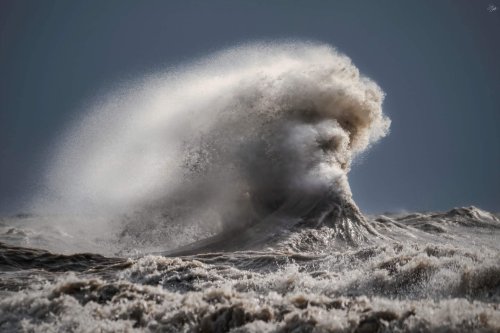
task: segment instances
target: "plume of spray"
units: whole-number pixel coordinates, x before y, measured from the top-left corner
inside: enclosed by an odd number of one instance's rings
[[[151,248],[172,248],[211,235],[257,224],[273,224],[277,219],[306,223],[323,223],[326,219],[347,238],[356,238],[357,225],[369,230],[352,199],[347,177],[353,159],[388,133],[390,121],[382,112],[383,92],[376,83],[361,75],[349,58],[327,45],[301,42],[249,44],[223,51],[176,70],[145,77],[111,94],[96,104],[62,136],[48,164],[46,176],[46,191],[36,194],[32,207],[38,212],[100,216],[99,223],[84,222],[79,228],[93,230],[103,238],[105,226],[115,234],[109,236],[157,246]]]

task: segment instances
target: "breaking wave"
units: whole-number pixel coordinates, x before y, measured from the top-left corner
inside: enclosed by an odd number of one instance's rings
[[[111,230],[119,230],[119,238],[136,244],[143,240],[170,248],[222,233],[245,230],[247,237],[239,246],[271,234],[275,228],[300,224],[311,225],[330,224],[341,239],[355,243],[373,232],[353,202],[347,178],[353,159],[388,133],[390,121],[382,112],[383,92],[376,83],[361,75],[350,59],[329,46],[315,43],[294,42],[250,44],[223,51],[179,69],[145,77],[100,100],[60,138],[60,143],[48,164],[45,191],[37,195],[32,206],[35,211],[46,213],[94,215],[102,218],[79,228],[103,236]],[[253,229],[251,236],[247,231],[251,225]]]
[[[37,194],[31,206],[35,213],[0,218],[0,331],[53,332],[125,331],[147,332],[500,332],[499,308],[500,300],[500,215],[472,206],[441,212],[398,213],[363,217],[352,199],[347,176],[353,160],[388,132],[389,121],[382,111],[383,93],[377,85],[361,75],[348,58],[326,45],[307,43],[251,44],[227,50],[184,67],[138,80],[114,92],[89,109],[61,138],[47,166],[46,190]]]

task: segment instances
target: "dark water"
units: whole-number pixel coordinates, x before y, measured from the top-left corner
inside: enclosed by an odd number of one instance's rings
[[[313,225],[295,224],[271,230],[258,226],[229,233],[163,253],[120,256],[106,256],[69,250],[63,251],[66,235],[33,227],[33,220],[44,220],[36,215],[2,218],[0,229],[0,331],[53,332],[114,332],[118,331],[191,332],[500,332],[500,222],[498,217],[474,207],[468,207],[441,213],[390,214],[365,218],[364,238],[353,241],[345,230],[354,227],[353,216],[345,215],[345,228],[339,228],[338,223]],[[249,241],[257,234],[260,241]]]

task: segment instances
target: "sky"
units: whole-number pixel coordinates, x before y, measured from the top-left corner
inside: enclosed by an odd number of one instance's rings
[[[492,211],[500,211],[500,29],[500,1],[465,0],[293,1],[157,1],[99,0],[51,1],[0,0],[0,214],[18,213],[40,183],[44,162],[60,134],[97,96],[101,96],[121,82],[183,63],[224,48],[251,41],[282,39],[312,40],[330,44],[349,56],[362,73],[376,81],[386,93],[384,109],[392,120],[391,134],[356,161],[351,172],[350,181],[355,200],[364,212],[448,210],[453,207],[473,205]]]

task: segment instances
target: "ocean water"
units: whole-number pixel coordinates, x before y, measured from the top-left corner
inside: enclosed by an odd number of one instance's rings
[[[326,44],[291,41],[248,44],[225,50],[181,66],[122,83],[87,107],[59,136],[40,169],[40,183],[24,210],[30,213],[0,219],[0,331],[13,332],[485,332],[500,332],[500,223],[498,216],[472,206],[441,212],[363,216],[352,197],[348,177],[353,162],[389,134],[391,120],[383,113],[384,92],[374,81],[362,75],[349,58]]]
[[[289,332],[500,332],[500,223],[498,217],[474,207],[456,209],[443,213],[422,213],[373,216],[366,220],[379,235],[355,245],[340,240],[330,225],[293,228],[252,249],[245,250],[227,249],[248,241],[241,231],[217,245],[212,240],[209,251],[205,251],[206,242],[182,251],[193,253],[180,256],[168,253],[144,254],[133,256],[102,256],[94,253],[62,254],[58,252],[31,248],[45,244],[69,242],[65,233],[49,234],[25,227],[40,217],[22,216],[3,218],[0,225],[0,331],[55,332]]]

